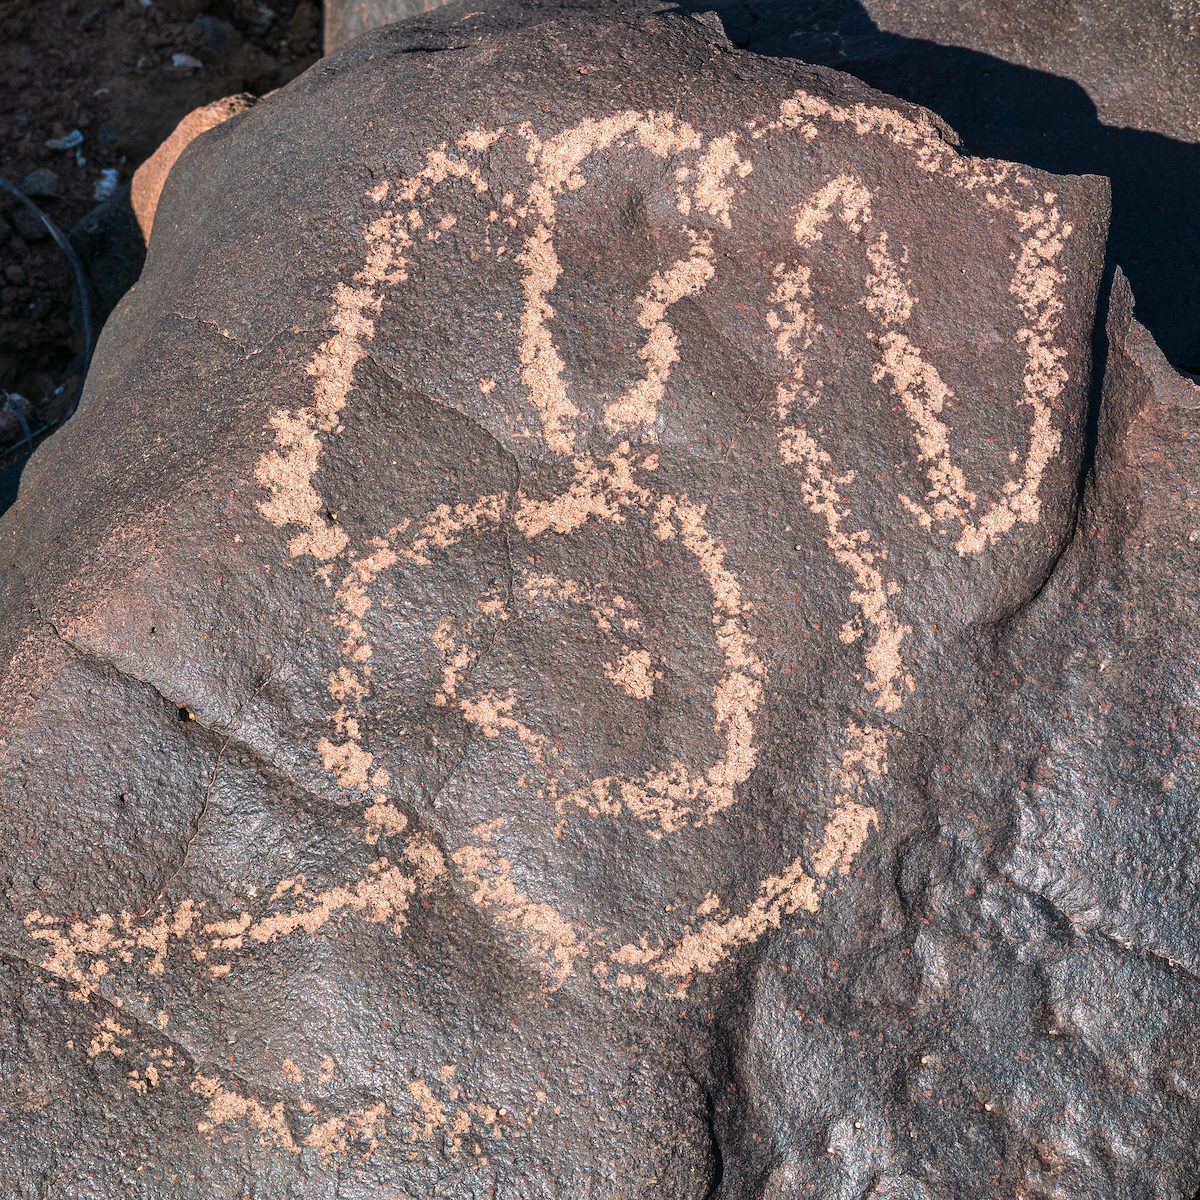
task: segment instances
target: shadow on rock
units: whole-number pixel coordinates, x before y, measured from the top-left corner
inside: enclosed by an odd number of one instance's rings
[[[958,133],[967,153],[1019,162],[1056,173],[1104,175],[1111,180],[1114,200],[1107,267],[1121,266],[1138,298],[1138,315],[1174,365],[1193,374],[1200,370],[1200,233],[1200,144],[1160,134],[1104,124],[1089,93],[1072,79],[1016,64],[986,53],[895,34],[879,28],[860,0],[767,0],[763,3],[689,3],[690,9],[717,11],[734,43],[758,53],[799,58],[849,72],[877,89],[934,110]],[[1147,64],[1146,87],[1150,87],[1154,69]],[[962,37],[972,38],[972,29],[963,26]]]

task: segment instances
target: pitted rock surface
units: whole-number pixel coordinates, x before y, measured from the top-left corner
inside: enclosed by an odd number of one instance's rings
[[[836,73],[736,52],[709,23],[668,16],[609,24],[565,19],[438,54],[415,48],[404,27],[365,38],[188,147],[164,185],[144,276],[106,329],[79,416],[35,457],[3,532],[2,852],[0,1181],[16,1196],[1138,1196],[1195,1178],[1194,932],[1181,831],[1193,791],[1183,759],[1194,661],[1163,672],[1153,650],[1189,603],[1167,581],[1189,571],[1184,456],[1128,533],[1135,424],[1153,451],[1186,391],[1130,322],[1125,292],[1114,308],[1114,413],[1081,525],[1077,510],[1107,209],[1105,183],[960,156],[939,121]],[[1140,686],[1178,714],[1161,742],[1137,748]],[[1152,766],[1146,791],[1124,808],[1103,796]],[[91,452],[114,412],[139,438]],[[1136,563],[1156,608],[1122,592]]]
[[[1108,263],[1126,272],[1139,299],[1140,317],[1175,365],[1200,374],[1200,305],[1193,282],[1200,271],[1200,193],[1193,182],[1200,173],[1200,21],[1194,0],[1143,4],[1132,10],[1126,0],[994,0],[966,8],[958,0],[679,0],[680,7],[721,21],[734,44],[761,54],[787,56],[849,72],[877,89],[928,108],[949,122],[970,154],[1018,161],[1056,173],[1103,175],[1111,181],[1113,196]],[[542,21],[567,7],[659,8],[644,0],[325,0],[326,46],[332,48],[363,32],[436,7],[435,20],[409,19],[410,36],[448,47]]]

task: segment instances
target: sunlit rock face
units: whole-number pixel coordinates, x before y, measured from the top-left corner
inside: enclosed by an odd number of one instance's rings
[[[1108,196],[1104,182],[961,156],[931,116],[831,72],[735,51],[712,23],[670,15],[612,23],[570,18],[438,53],[401,27],[362,39],[184,150],[158,205],[146,273],[106,330],[79,416],[34,458],[2,539],[0,754],[4,1098],[0,1176],[15,1194],[191,1196],[1137,1196],[1195,1172],[1193,918],[1181,819],[1194,792],[1182,757],[1193,668],[1151,652],[1179,644],[1187,474],[1149,490],[1157,517],[1129,526],[1131,433],[1108,433],[1078,518]],[[1117,428],[1161,438],[1191,397],[1133,324],[1125,292],[1113,324]],[[1175,706],[1174,741],[1140,743],[1139,685]],[[1158,808],[1117,787],[1135,772],[1173,780]]]

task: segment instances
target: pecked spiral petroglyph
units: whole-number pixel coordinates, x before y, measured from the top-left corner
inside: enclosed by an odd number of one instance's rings
[[[514,738],[524,749],[545,802],[605,819],[633,818],[653,840],[707,825],[734,808],[757,759],[756,718],[770,683],[726,549],[712,532],[706,505],[655,488],[660,407],[680,350],[670,317],[673,304],[702,293],[717,273],[713,231],[735,226],[739,188],[772,135],[819,138],[822,124],[845,124],[906,149],[922,171],[940,174],[1012,219],[1022,239],[1010,290],[1026,323],[1017,337],[1027,361],[1022,402],[1032,413],[1020,472],[985,506],[956,461],[945,414],[955,397],[906,328],[918,301],[905,279],[906,249],[875,217],[871,189],[848,173],[830,178],[794,207],[792,256],[771,271],[766,336],[789,373],[775,397],[780,461],[799,475],[802,495],[846,579],[856,616],[840,632],[843,643],[863,642],[863,696],[880,714],[895,715],[916,684],[904,658],[909,628],[895,612],[899,583],[888,575],[886,550],[869,529],[855,528],[841,491],[850,482],[810,430],[809,414],[821,404],[822,383],[811,376],[806,354],[820,330],[807,259],[836,226],[865,241],[864,308],[877,320],[875,381],[890,388],[907,419],[928,489],[923,496],[898,495],[900,508],[933,536],[952,531],[960,555],[978,554],[1019,523],[1038,521],[1040,480],[1060,441],[1051,416],[1065,377],[1053,339],[1059,313],[1057,256],[1069,231],[1048,193],[1022,208],[1029,187],[1016,168],[961,158],[923,121],[863,104],[840,108],[802,93],[782,103],[776,119],[710,138],[670,113],[631,111],[581,122],[546,140],[526,126],[473,133],[431,152],[418,174],[394,188],[392,210],[367,226],[368,257],[353,286],[335,292],[334,336],[320,348],[309,371],[316,381],[312,408],[276,418],[276,448],[263,459],[264,516],[282,528],[297,527],[292,554],[348,564],[335,596],[335,622],[346,632],[343,663],[332,673],[336,740],[322,739],[321,755],[339,784],[365,793],[371,811],[396,811],[362,737],[370,703],[372,649],[363,628],[373,582],[393,566],[426,562],[425,547],[446,549],[487,528],[534,541],[550,532],[565,537],[595,521],[622,527],[635,517],[649,519],[654,537],[686,547],[704,582],[724,671],[711,697],[712,732],[723,753],[701,770],[675,758],[642,776],[607,775],[574,785],[571,757],[523,718],[514,693],[473,692],[467,683],[478,616],[457,632],[443,621],[436,636],[446,664],[436,704],[454,709],[486,739]],[[530,181],[524,198],[505,193],[506,227],[529,226],[516,257],[522,271],[518,356],[526,400],[546,451],[571,460],[572,480],[558,496],[490,495],[454,511],[444,507],[387,533],[356,554],[315,517],[323,509],[312,487],[319,448],[292,431],[333,430],[374,325],[362,315],[379,311],[388,288],[402,285],[424,205],[445,179],[467,180],[480,194],[489,188],[487,154],[503,136],[523,139]],[[588,187],[588,160],[620,150],[644,152],[668,165],[686,254],[656,272],[633,304],[643,375],[599,415],[605,429],[624,438],[603,459],[578,450],[583,412],[571,390],[552,328],[554,291],[563,271],[554,240],[562,196]],[[707,970],[791,911],[816,911],[828,881],[847,870],[879,819],[864,795],[887,774],[887,726],[851,720],[846,723],[842,765],[829,782],[833,807],[821,844],[762,883],[759,897],[739,912],[710,897],[675,943],[604,950],[604,931],[572,930],[534,940],[557,987],[577,962],[591,957],[595,974],[640,988],[655,973],[679,980]],[[603,674],[634,697],[652,693],[655,668],[646,650],[616,636]],[[518,586],[571,603],[584,603],[579,581],[529,578]],[[522,908],[476,882],[471,894],[503,923]],[[382,186],[370,199],[381,205],[390,189]],[[281,474],[300,482],[281,490]],[[480,601],[504,609],[497,596]]]
[[[30,912],[26,932],[46,950],[42,965],[82,1001],[102,992],[114,971],[160,975],[185,953],[217,979],[236,975],[243,950],[289,938],[331,936],[353,921],[402,938],[410,904],[436,889],[451,891],[485,915],[547,991],[572,986],[679,993],[793,914],[816,915],[878,828],[896,718],[915,691],[912,640],[885,542],[846,496],[855,480],[819,434],[826,391],[813,350],[824,331],[813,279],[814,256],[843,236],[860,249],[875,381],[897,404],[919,472],[913,495],[896,490],[897,513],[965,558],[982,554],[1020,525],[1039,521],[1042,478],[1061,446],[1054,412],[1067,378],[1055,337],[1062,308],[1059,256],[1071,231],[1048,192],[1037,192],[1018,168],[961,158],[922,120],[861,103],[841,108],[802,93],[782,103],[775,118],[711,136],[668,112],[619,112],[543,138],[529,125],[469,132],[428,152],[415,175],[371,189],[362,267],[333,289],[330,333],[306,367],[312,395],[299,409],[275,412],[257,472],[263,519],[287,538],[290,558],[314,567],[339,644],[328,670],[328,727],[314,732],[312,751],[331,781],[360,808],[368,865],[346,881],[315,890],[300,876],[281,880],[267,899],[227,912],[191,898],[146,917],[109,913],[84,921]],[[380,655],[371,635],[390,579],[420,573],[484,539],[506,547],[512,579],[481,583],[468,611],[432,613],[430,709],[454,718],[479,746],[503,746],[520,765],[523,792],[560,820],[616,822],[652,851],[686,837],[697,852],[728,833],[759,762],[774,679],[748,589],[721,531],[721,496],[693,496],[663,484],[671,389],[684,352],[672,316],[720,280],[722,237],[736,234],[743,190],[777,137],[813,142],[832,124],[890,142],[1012,224],[1017,246],[1009,292],[1021,320],[1023,445],[1011,447],[1012,475],[990,500],[954,451],[954,394],[912,326],[919,307],[900,230],[885,228],[871,187],[849,172],[834,173],[793,198],[777,260],[762,265],[760,337],[779,370],[770,405],[776,460],[807,509],[808,539],[837,569],[851,617],[835,632],[861,703],[844,721],[812,803],[825,817],[822,831],[798,856],[793,849],[740,898],[711,892],[673,913],[669,937],[648,913],[640,925],[569,915],[554,896],[534,895],[502,840],[505,816],[462,831],[446,853],[409,828],[411,809],[371,741]],[[535,495],[518,472],[511,485],[414,512],[364,538],[331,518],[320,477],[388,299],[408,286],[411,266],[463,237],[519,277],[510,320],[521,439],[558,470],[561,484]],[[715,665],[701,692],[695,741],[687,751],[666,745],[652,767],[587,772],[514,688],[480,681],[481,646],[513,623],[569,613],[599,640],[596,691],[641,707],[660,696],[673,665],[650,636],[633,587],[603,586],[537,564],[544,547],[599,530],[677,556],[696,581],[686,601],[701,607]],[[565,271],[556,243],[565,199],[589,188],[589,164],[617,153],[649,156],[661,173],[681,253],[656,265],[626,316],[636,335],[636,379],[589,416],[556,338],[555,293]],[[204,1102],[207,1131],[238,1122],[287,1152],[344,1153],[351,1144],[371,1146],[403,1120],[392,1108],[312,1115],[305,1131],[290,1124],[279,1102],[248,1095],[212,1072],[196,1072],[190,1087]],[[406,1137],[494,1128],[487,1106],[438,1096],[429,1081],[412,1081]],[[462,232],[469,224],[445,197],[447,185],[491,207],[485,236]],[[519,147],[527,184],[512,190],[493,160],[506,145]],[[96,1030],[97,1053],[115,1054],[128,1039],[121,1026]],[[148,1060],[137,1068],[136,1083],[146,1086],[166,1068]],[[478,381],[478,396],[493,398],[499,372]]]

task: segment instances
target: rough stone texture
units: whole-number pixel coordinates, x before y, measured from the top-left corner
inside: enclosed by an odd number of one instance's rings
[[[159,199],[167,177],[184,149],[197,137],[253,106],[257,99],[244,93],[218,99],[189,112],[160,146],[134,173],[131,186],[131,205],[145,243],[149,242]]]
[[[360,35],[403,21],[411,44],[440,49],[470,45],[574,14],[579,18],[590,17],[594,20],[636,19],[670,11],[687,12],[694,16],[715,16],[714,6],[649,0],[485,0],[475,5],[466,0],[324,0],[324,46],[328,54]]]
[[[1177,436],[1194,400],[1115,299],[1105,432],[1082,523],[1076,520],[1108,202],[1105,183],[959,156],[935,119],[836,73],[736,52],[710,23],[668,16],[608,26],[577,19],[434,53],[427,24],[368,36],[185,150],[164,186],[144,275],[107,326],[79,415],[31,460],[18,504],[0,522],[0,895],[0,1181],[7,1196],[818,1197],[1184,1196],[1196,1180],[1195,918],[1188,745],[1195,657],[1159,658],[1190,635],[1189,450]]]
[[[870,952],[845,955],[832,941],[819,949],[840,959],[840,994],[832,1001],[814,975],[810,944],[774,942],[760,965],[753,1001],[730,1024],[748,1078],[785,1078],[787,1102],[802,1112],[829,1102],[823,1083],[853,1062],[860,1109],[827,1126],[836,1158],[814,1194],[836,1196],[1194,1197],[1200,1173],[1196,1146],[1200,945],[1197,935],[1197,574],[1200,557],[1200,388],[1174,373],[1146,331],[1132,319],[1129,287],[1118,273],[1108,324],[1110,346],[1098,449],[1077,526],[1041,590],[989,626],[976,671],[948,670],[936,683],[944,726],[921,760],[920,811],[893,855],[875,898],[882,918]],[[814,1179],[813,1161],[787,1147],[772,1196],[801,1195]],[[789,1144],[786,1103],[768,1106],[776,1138]],[[808,1014],[814,1032],[798,1044],[790,1019],[795,1009]],[[961,1169],[968,1158],[980,1173],[968,1182]],[[749,1181],[730,1195],[756,1195]]]
[[[848,71],[877,88],[934,110],[956,130],[969,153],[1017,161],[1055,172],[1101,174],[1113,181],[1109,273],[1119,264],[1132,281],[1142,319],[1175,364],[1200,374],[1200,224],[1200,10],[1192,0],[1155,0],[1132,7],[1123,0],[997,0],[967,7],[955,0],[680,0],[684,9],[717,13],[735,44],[764,54],[794,57]],[[441,17],[460,42],[497,25],[514,29],[579,0],[451,0]],[[395,0],[325,0],[327,46],[398,19]],[[617,7],[658,7],[647,0],[624,0]]]
[[[954,127],[971,153],[1002,157],[1059,172],[1101,174],[1111,179],[1114,197],[1109,261],[1125,271],[1139,300],[1139,314],[1173,362],[1194,372],[1200,369],[1200,304],[1194,282],[1200,270],[1200,85],[1200,10],[1192,0],[1157,0],[1132,6],[1122,0],[993,0],[966,10],[959,0],[750,0],[717,4],[735,40],[761,53],[793,55],[848,71],[876,87],[933,109]]]
[[[984,721],[975,720],[964,744],[998,760],[993,791],[1017,801],[1006,821],[996,812],[991,840],[962,823],[936,853],[961,879],[974,878],[976,891],[965,913],[950,916],[950,895],[927,888],[916,903],[944,932],[943,954],[972,926],[1023,939],[1027,958],[1005,973],[976,953],[975,993],[1026,1007],[1031,1042],[1041,1030],[1054,1035],[1060,1047],[1020,1063],[1013,1092],[1035,1091],[1043,1122],[1038,1139],[1050,1149],[1041,1186],[1056,1185],[1062,1195],[1120,1194],[1192,1197],[1198,1188],[1196,1107],[1200,1049],[1195,1038],[1200,982],[1197,900],[1200,866],[1197,826],[1198,569],[1200,562],[1200,388],[1174,372],[1145,330],[1131,318],[1130,287],[1118,274],[1108,318],[1109,353],[1096,461],[1075,537],[1041,595],[996,633],[1003,658]],[[1071,1126],[1084,1126],[1108,1158],[1108,1190],[1088,1166]],[[1006,1116],[1033,1135],[1034,1114],[1013,1105]]]
[[[821,24],[852,59],[860,39],[872,36],[897,43],[910,40],[973,51],[1032,71],[1057,75],[1063,94],[1070,80],[1092,100],[1098,119],[1109,127],[1154,132],[1179,139],[1200,141],[1200,23],[1192,0],[1156,0],[1138,5],[1134,21],[1130,6],[1117,0],[995,0],[969,14],[954,0],[924,0],[918,5],[897,0],[753,0],[744,7],[741,28],[763,44],[775,34],[765,27],[799,17],[815,26]],[[723,9],[731,21],[738,21],[737,9],[732,3]],[[980,97],[963,97],[961,103],[982,105]],[[960,56],[957,62],[966,67],[970,60]],[[1001,114],[991,117],[998,126]]]

